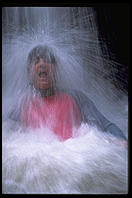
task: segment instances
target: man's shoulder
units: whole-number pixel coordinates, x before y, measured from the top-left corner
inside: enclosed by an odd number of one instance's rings
[[[78,90],[68,90],[68,93],[74,97],[75,98],[81,101],[82,101],[84,102],[82,103],[87,102],[91,101],[88,96],[86,92]]]
[[[93,103],[92,102],[89,98],[87,94],[88,93],[86,93],[83,91],[75,89],[77,90],[74,89],[71,89],[69,90],[61,90],[64,92],[69,95],[73,96],[72,97],[81,108],[85,106],[85,105],[89,106]]]

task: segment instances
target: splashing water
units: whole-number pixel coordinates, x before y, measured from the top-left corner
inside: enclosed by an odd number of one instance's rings
[[[93,8],[87,8],[32,8],[3,8],[3,26],[2,49],[2,95],[3,99],[2,104],[2,110],[3,128],[2,133],[3,157],[2,161],[3,165],[3,177],[2,179],[3,193],[100,193],[127,193],[127,150],[123,147],[118,146],[112,143],[110,136],[101,132],[95,127],[82,123],[79,129],[78,129],[80,136],[76,138],[71,138],[64,142],[60,142],[57,137],[48,128],[32,129],[28,128],[24,129],[21,124],[9,119],[10,114],[15,107],[17,112],[24,98],[29,96],[29,79],[27,69],[27,58],[30,51],[37,45],[46,45],[52,48],[57,61],[57,69],[56,85],[57,89],[69,90],[71,89],[80,90],[86,94],[95,104],[98,109],[111,121],[115,123],[127,136],[127,94],[123,89],[117,90],[113,84],[109,76],[111,71],[118,64],[111,60],[106,50],[105,57],[102,53],[98,36],[97,26]]]

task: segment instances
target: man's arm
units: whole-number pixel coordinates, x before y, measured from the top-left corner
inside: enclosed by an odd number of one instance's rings
[[[20,106],[18,109],[18,106],[15,106],[9,114],[8,118],[9,116],[9,120],[10,119],[14,121],[19,122],[20,120],[20,111],[21,113]]]
[[[83,121],[89,123],[89,121],[94,123],[95,122],[98,127],[103,131],[105,131],[109,133],[115,137],[122,139],[127,141],[127,139],[121,130],[113,123],[112,123],[103,116],[98,110],[94,104],[86,95],[81,92],[76,91],[70,94],[73,96],[77,103],[81,112],[83,119]]]

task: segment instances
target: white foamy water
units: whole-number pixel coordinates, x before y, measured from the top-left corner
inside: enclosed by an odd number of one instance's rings
[[[116,193],[127,193],[128,181],[128,150],[122,145],[116,145],[113,138],[104,133],[99,131],[97,128],[82,124],[79,130],[80,136],[61,143],[53,133],[45,128],[33,131],[30,129],[23,129],[19,123],[8,120],[13,110],[19,111],[21,103],[24,97],[29,96],[29,81],[27,73],[27,58],[30,51],[39,44],[46,45],[52,48],[56,58],[58,70],[56,80],[56,85],[60,89],[73,89],[84,92],[94,103],[99,111],[109,120],[114,123],[122,130],[126,137],[128,137],[128,98],[127,93],[122,90],[116,88],[113,84],[115,77],[110,75],[116,73],[118,66],[120,69],[120,64],[111,60],[107,48],[104,54],[101,50],[100,44],[104,42],[104,38],[99,38],[97,24],[93,9],[84,7],[58,8],[47,7],[43,8],[30,7],[13,8],[3,8],[2,28],[3,32],[2,43],[2,115],[3,122],[2,135],[2,192],[7,194],[14,193],[70,193],[82,193],[94,194],[99,193],[111,194]],[[124,74],[120,76],[125,84],[125,80],[122,77]]]
[[[85,193],[90,194],[103,193],[108,194],[119,193],[127,193],[128,179],[128,167],[127,150],[124,146],[120,146],[113,143],[111,137],[99,131],[94,127],[90,127],[86,124],[82,124],[79,130],[80,134],[80,137],[70,139],[64,142],[60,142],[51,132],[44,128],[33,132],[30,128],[29,130],[24,132],[20,126],[14,124],[12,128],[9,120],[3,123],[2,166],[2,183],[3,193],[22,193],[26,194],[30,193],[44,194],[48,193],[63,194],[79,194]]]

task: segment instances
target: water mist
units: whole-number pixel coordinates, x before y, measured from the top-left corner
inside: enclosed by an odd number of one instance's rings
[[[104,133],[94,126],[89,126],[88,124],[82,123],[79,129],[80,136],[76,138],[71,138],[63,142],[58,141],[58,138],[47,128],[41,128],[33,130],[30,128],[26,129],[20,123],[10,119],[11,112],[15,109],[16,115],[24,98],[28,98],[30,94],[29,83],[30,85],[27,69],[27,58],[30,51],[37,45],[45,45],[51,47],[56,58],[57,62],[56,89],[61,90],[68,90],[72,89],[79,90],[86,94],[94,103],[100,112],[108,119],[119,127],[124,133],[127,138],[128,134],[127,132],[128,110],[127,93],[123,88],[118,89],[114,86],[113,81],[110,77],[111,70],[120,64],[111,60],[107,51],[103,54],[101,48],[101,41],[98,37],[98,31],[94,8],[88,7],[63,7],[38,7],[13,7],[10,8],[3,8],[2,13],[2,29],[3,33],[2,42],[2,122],[3,126],[2,133],[2,183],[3,193],[9,194],[12,193],[39,193],[43,194],[50,193],[78,194],[82,193],[91,194],[103,193],[107,194],[122,193],[127,193],[128,183],[128,172],[127,168],[128,164],[127,148],[114,144],[109,135]]]

